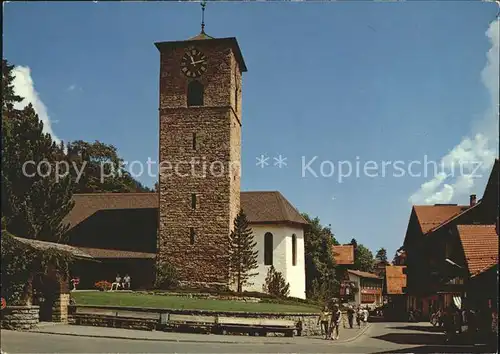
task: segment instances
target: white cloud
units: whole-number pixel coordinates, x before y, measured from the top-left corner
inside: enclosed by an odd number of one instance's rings
[[[77,88],[75,84],[70,85],[67,89],[67,91],[73,91]]]
[[[412,194],[408,200],[413,204],[424,204],[449,203],[453,197],[466,195],[473,191],[476,180],[474,176],[488,174],[495,159],[498,155],[499,132],[499,118],[498,114],[499,106],[499,22],[498,19],[491,23],[486,33],[491,45],[486,55],[487,63],[481,73],[481,81],[488,90],[490,97],[490,105],[486,111],[483,119],[476,123],[470,137],[465,138],[447,154],[441,159],[441,165],[446,172],[439,174],[429,181],[421,185],[418,191]],[[463,174],[458,176],[455,180],[448,183],[443,183],[448,179],[452,179],[461,166],[466,173],[472,173],[472,169],[467,172],[467,168],[473,168],[480,164],[479,170],[472,175]]]
[[[18,102],[13,106],[17,109],[22,109],[30,103],[32,104],[36,113],[38,114],[39,118],[44,123],[43,131],[50,134],[53,140],[59,143],[60,139],[55,134],[52,129],[51,124],[52,123],[49,116],[45,105],[40,98],[38,93],[35,89],[33,80],[31,76],[31,71],[29,67],[18,66],[13,69],[14,78],[13,83],[15,93],[25,99],[21,102]]]

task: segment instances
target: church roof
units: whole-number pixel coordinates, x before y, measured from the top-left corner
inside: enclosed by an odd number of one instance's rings
[[[202,40],[211,39],[215,39],[215,38],[208,35],[204,32],[202,32],[197,35],[188,39],[189,40]]]
[[[293,223],[306,225],[308,223],[291,203],[278,191],[248,191],[246,192],[241,192],[240,199],[241,206],[247,216],[250,223],[285,223],[289,222]]]
[[[220,38],[216,38],[209,36],[204,33],[200,33],[200,34],[187,40],[177,41],[172,41],[158,42],[154,43],[157,48],[160,52],[164,50],[168,50],[173,48],[186,47],[192,45],[199,44],[201,40],[208,42],[211,44],[216,45],[222,44],[227,46],[232,49],[236,59],[238,61],[241,72],[247,72],[247,68],[245,63],[239,46],[237,41],[235,37]]]
[[[69,223],[71,229],[88,218],[92,215],[101,210],[140,209],[158,209],[159,197],[157,193],[92,193],[90,194],[74,194],[73,199],[75,203],[74,207],[64,220],[65,223]],[[308,224],[307,222],[289,201],[278,191],[260,191],[258,192],[241,192],[241,206],[247,216],[250,223],[257,224],[263,224],[290,223],[302,225]]]

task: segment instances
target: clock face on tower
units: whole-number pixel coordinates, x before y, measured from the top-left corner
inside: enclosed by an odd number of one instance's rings
[[[181,70],[187,78],[196,78],[201,76],[206,70],[206,63],[207,65],[206,56],[202,52],[195,48],[191,46],[186,52],[182,58],[181,63]]]

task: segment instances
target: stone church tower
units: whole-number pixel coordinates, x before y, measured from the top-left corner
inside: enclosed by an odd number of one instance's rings
[[[159,220],[157,254],[157,262],[168,262],[177,268],[182,283],[191,286],[206,286],[229,285],[229,272],[227,254],[228,236],[240,207],[241,113],[241,99],[242,73],[247,71],[239,46],[235,38],[213,38],[205,34],[203,30],[199,35],[188,40],[154,43],[160,52],[159,149],[160,166],[159,193]]]

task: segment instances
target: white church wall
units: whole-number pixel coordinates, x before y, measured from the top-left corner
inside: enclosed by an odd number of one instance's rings
[[[304,233],[303,228],[290,227],[286,227],[285,230],[287,237],[287,269],[286,278],[290,285],[290,296],[301,298],[305,298],[305,282],[305,260],[304,237]],[[293,234],[296,238],[296,261],[293,265]]]
[[[258,252],[257,260],[259,265],[257,271],[259,274],[249,279],[252,284],[244,287],[245,291],[255,291],[262,292],[268,270],[272,265],[264,265],[264,245],[265,233],[270,232],[273,236],[273,260],[272,264],[276,270],[282,273],[286,280],[290,285],[290,296],[301,298],[305,298],[305,270],[303,229],[274,224],[250,224],[252,229]],[[296,265],[292,265],[292,235],[296,234],[297,244],[297,260]]]

